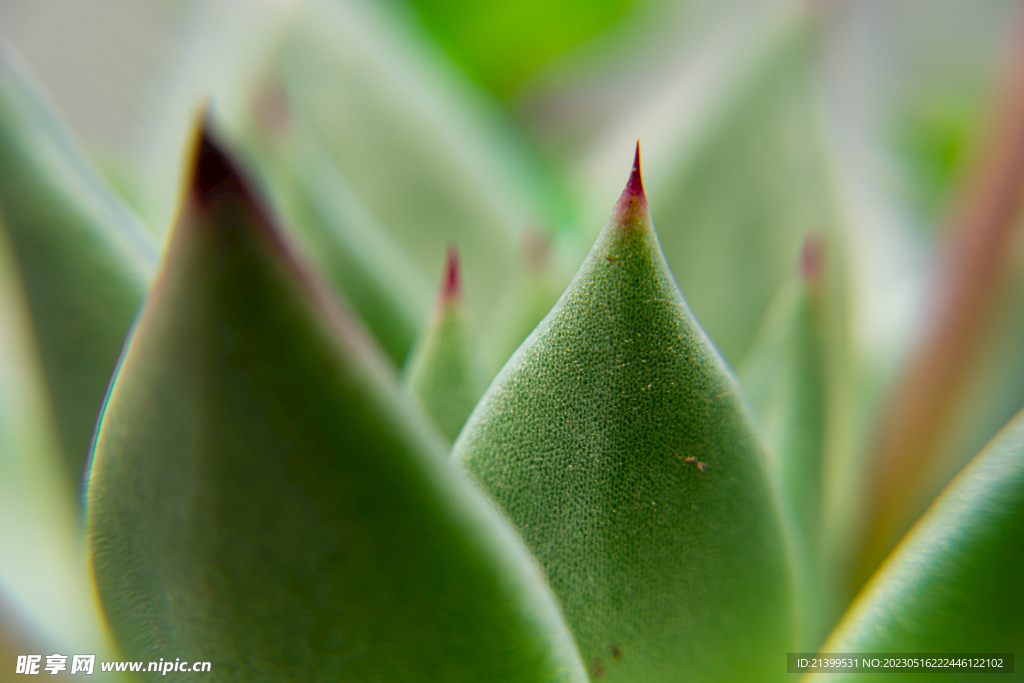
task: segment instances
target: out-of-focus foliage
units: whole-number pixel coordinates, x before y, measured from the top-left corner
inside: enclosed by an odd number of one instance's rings
[[[528,75],[553,57],[593,36],[621,17],[634,4],[634,0],[537,0],[482,2],[467,0],[415,0],[411,1],[425,24],[460,65],[487,89],[501,97],[510,96]]]
[[[156,256],[156,248],[135,217],[127,211],[73,144],[44,101],[25,80],[15,57],[0,43],[0,211],[21,273],[36,333],[70,480],[77,488],[104,393],[125,336],[146,289]]]
[[[15,640],[0,643],[0,654],[5,655],[3,677],[11,676],[16,655],[25,653],[26,647],[93,653],[109,658],[111,651],[101,617],[95,612],[85,562],[78,549],[74,486],[63,461],[48,393],[24,295],[18,279],[12,251],[0,221],[0,352],[0,543],[0,636],[2,642],[9,635]]]

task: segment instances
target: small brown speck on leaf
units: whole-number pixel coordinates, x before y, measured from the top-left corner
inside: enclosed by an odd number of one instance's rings
[[[607,256],[605,257],[608,262],[615,262],[619,259],[617,257]]]
[[[613,658],[615,659],[619,659],[622,657],[622,653],[619,647],[613,643],[609,643],[609,649]]]
[[[692,464],[696,465],[698,469],[702,472],[706,471],[707,467],[707,464],[703,462],[698,460],[692,456],[687,456],[684,460],[685,463]]]
[[[590,665],[590,677],[593,679],[598,679],[603,677],[605,671],[599,658],[592,658]]]

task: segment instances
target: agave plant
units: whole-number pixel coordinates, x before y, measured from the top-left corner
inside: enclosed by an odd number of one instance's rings
[[[149,149],[150,174],[129,172],[83,153],[12,47],[0,45],[0,643],[4,679],[26,673],[26,655],[95,654],[100,662],[141,661],[137,675],[97,666],[94,676],[253,681],[784,681],[795,653],[976,655],[1012,659],[1024,650],[1024,425],[1021,394],[1019,288],[1010,258],[1018,191],[1024,179],[1024,76],[1014,51],[990,120],[976,118],[976,161],[948,160],[919,194],[922,217],[951,224],[931,248],[939,255],[928,334],[865,352],[855,234],[836,188],[854,186],[826,129],[843,117],[818,110],[820,39],[849,17],[838,10],[785,3],[737,3],[738,15],[647,9],[647,17],[686,34],[699,56],[643,86],[644,59],[622,61],[632,90],[608,86],[607,51],[534,80],[527,111],[514,120],[500,97],[582,26],[612,21],[618,5],[594,3],[575,23],[552,22],[548,42],[519,53],[504,41],[536,7],[451,8],[419,2],[420,18],[356,1],[309,0],[248,6],[223,15],[247,28],[191,44],[193,60],[219,72],[168,105],[167,144]],[[571,188],[573,148],[623,114],[623,96],[640,113],[628,130],[652,131],[645,183],[640,146],[592,143],[585,190]],[[932,162],[928,122],[916,121],[908,156]],[[558,114],[581,100],[598,106],[567,127]],[[935,677],[883,667],[882,678]],[[443,43],[478,84],[451,63],[434,41]],[[180,662],[210,662],[207,672],[187,671]]]

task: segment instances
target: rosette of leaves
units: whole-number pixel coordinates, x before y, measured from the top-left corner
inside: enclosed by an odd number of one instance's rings
[[[845,246],[823,184],[827,155],[805,130],[812,113],[812,24],[805,8],[780,12],[708,93],[699,139],[655,149],[649,201],[637,153],[623,193],[601,199],[608,223],[576,226],[563,190],[502,118],[440,74],[435,52],[396,48],[404,22],[360,3],[295,2],[231,108],[218,99],[187,146],[186,185],[163,246],[94,169],[6,46],[0,56],[0,653],[7,668],[21,652],[95,652],[102,659],[211,661],[213,680],[542,681],[782,681],[791,651],[1024,651],[1020,577],[1024,452],[1019,415],[952,481],[851,603],[848,572],[862,559],[854,532],[867,506],[837,501],[837,491],[868,480],[865,452],[877,384],[864,388],[848,355]],[[742,240],[726,270],[735,287],[717,292],[712,274]],[[147,219],[160,212],[128,193]],[[736,188],[755,188],[739,211]],[[323,95],[322,77],[344,86]],[[85,472],[84,507],[74,494]],[[709,310],[709,336],[697,318]]]

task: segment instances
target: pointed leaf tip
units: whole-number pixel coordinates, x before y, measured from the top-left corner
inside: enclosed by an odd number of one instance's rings
[[[441,299],[443,303],[458,298],[461,294],[461,283],[458,254],[458,249],[453,245],[448,247],[445,275],[441,290]]]
[[[634,223],[641,217],[637,214],[647,213],[647,202],[643,186],[640,159],[640,145],[638,139],[630,177],[615,207],[613,217],[623,224],[630,225]]]
[[[199,203],[205,205],[210,203],[217,197],[224,194],[247,194],[239,174],[220,147],[213,139],[209,131],[208,126],[204,124],[198,133],[196,147],[192,187],[192,194]]]
[[[217,136],[211,133],[210,117],[208,112],[196,132],[189,202],[192,206],[193,216],[179,221],[179,227],[186,225],[202,225],[214,230],[252,229],[262,234],[286,262],[290,263],[300,281],[304,282],[309,293],[314,299],[325,302],[320,285],[311,278],[308,266],[289,245],[274,214],[265,203],[258,187],[251,183],[227,146],[217,140]],[[221,217],[210,220],[212,215],[225,210],[246,217],[240,221]],[[329,303],[327,308],[333,308],[335,304]],[[206,218],[198,219],[205,214]]]

